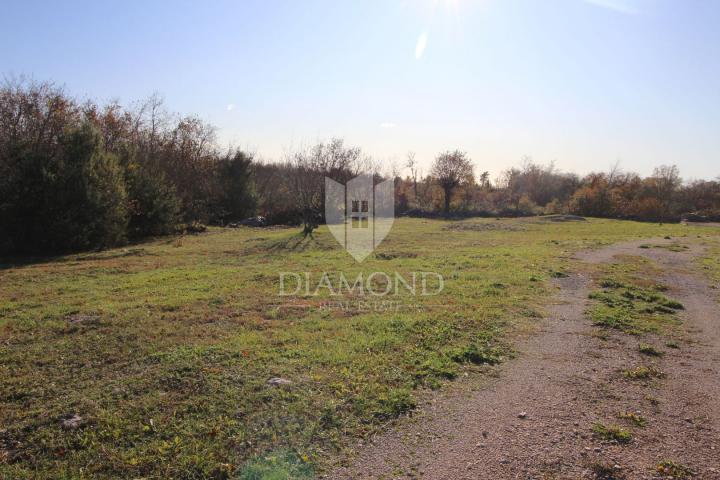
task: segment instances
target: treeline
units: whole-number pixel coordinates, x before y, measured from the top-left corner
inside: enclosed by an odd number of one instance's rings
[[[323,178],[327,176],[342,182],[351,178],[361,171],[374,172],[378,182],[389,177],[395,178],[395,213],[419,216],[524,216],[558,214],[574,214],[584,216],[666,222],[680,221],[683,214],[694,213],[696,219],[703,218],[720,222],[720,181],[698,180],[684,183],[676,166],[660,166],[649,176],[644,178],[635,173],[621,171],[618,165],[608,171],[581,176],[557,170],[554,165],[540,165],[525,157],[520,167],[508,169],[493,181],[487,171],[475,175],[476,167],[466,153],[457,150],[442,152],[436,156],[427,174],[421,174],[414,155],[410,153],[405,164],[381,175],[380,169],[358,149],[346,148],[340,139],[321,143],[305,151],[295,153],[283,163],[257,164],[254,169],[259,212],[273,222],[284,223],[293,218],[321,218],[323,211]],[[306,223],[306,231],[314,227]]]
[[[260,162],[239,149],[223,149],[218,145],[214,128],[198,118],[168,113],[157,96],[128,109],[116,103],[102,106],[90,101],[78,102],[51,84],[10,80],[0,88],[0,253],[57,253],[113,246],[144,237],[201,229],[204,224],[224,225],[258,214],[269,224],[302,224],[306,235],[323,222],[325,176],[344,183],[361,172],[373,172],[378,181],[394,177],[396,213],[409,215],[510,216],[568,213],[588,216],[656,221],[676,221],[688,211],[716,219],[720,218],[720,182],[712,181],[683,182],[676,167],[659,166],[649,178],[615,169],[582,177],[557,170],[553,165],[538,165],[527,157],[520,167],[509,169],[493,180],[486,171],[477,175],[478,167],[465,153],[457,150],[439,153],[428,171],[422,173],[412,153],[403,165],[384,171],[358,148],[346,146],[342,140],[336,139],[292,152],[279,162]]]
[[[114,102],[102,107],[92,102],[78,102],[51,84],[8,80],[0,89],[0,253],[54,253],[112,246],[142,237],[172,233],[195,222],[214,223],[251,214],[256,207],[251,178],[252,158],[239,150],[221,150],[217,145],[213,127],[194,117],[179,117],[165,111],[159,98],[155,97],[129,110]]]
[[[540,165],[525,157],[521,167],[506,170],[493,182],[486,171],[476,178],[469,172],[452,192],[450,212],[460,215],[520,216],[567,213],[595,217],[671,222],[680,220],[683,215],[690,213],[716,221],[720,220],[720,180],[699,180],[684,182],[676,166],[662,166],[655,168],[653,174],[644,178],[635,173],[621,171],[618,165],[606,172],[595,172],[582,177],[575,174],[558,171],[553,165]],[[447,194],[442,187],[442,178],[432,171],[428,175],[419,179],[411,175],[396,179],[399,210],[434,212],[446,209]],[[408,166],[414,164],[411,154]]]

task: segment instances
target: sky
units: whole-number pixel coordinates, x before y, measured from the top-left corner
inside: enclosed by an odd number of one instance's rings
[[[493,177],[527,157],[578,173],[605,170],[619,161],[622,168],[649,175],[658,164],[677,164],[685,178],[713,178],[720,175],[720,0],[389,0],[127,1],[3,2],[0,17],[0,75],[54,81],[75,97],[131,104],[156,92],[162,95],[169,111],[197,115],[216,126],[220,142],[249,150],[265,160],[280,160],[289,152],[335,136],[360,147],[379,162],[402,171],[407,152],[413,151],[425,173],[438,152],[457,149],[468,152],[479,172],[490,171]]]

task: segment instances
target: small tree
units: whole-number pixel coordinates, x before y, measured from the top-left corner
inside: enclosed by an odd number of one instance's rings
[[[447,151],[437,156],[431,170],[431,175],[443,190],[444,194],[444,209],[445,215],[449,213],[450,206],[454,189],[463,184],[470,182],[473,176],[473,165],[465,152],[456,151]]]
[[[304,235],[312,235],[313,230],[318,227],[323,217],[325,178],[327,176],[343,183],[356,176],[367,161],[362,156],[361,150],[356,147],[345,147],[342,139],[333,139],[328,143],[319,143],[310,149],[294,153],[289,160],[287,171],[289,176],[288,183],[292,194],[300,210],[302,217]]]

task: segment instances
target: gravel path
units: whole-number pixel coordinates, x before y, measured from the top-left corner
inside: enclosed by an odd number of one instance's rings
[[[584,314],[592,285],[589,276],[579,273],[557,280],[558,300],[539,331],[518,343],[519,357],[496,370],[495,378],[466,378],[437,396],[414,415],[366,445],[359,445],[352,461],[326,476],[333,479],[576,479],[580,478],[649,479],[667,478],[657,472],[658,463],[667,459],[693,468],[697,479],[720,479],[720,319],[715,291],[693,271],[692,258],[699,250],[694,247],[684,252],[638,248],[645,241],[620,244],[577,256],[586,263],[611,263],[616,255],[643,255],[657,262],[665,271],[664,283],[672,288],[667,294],[685,304],[683,329],[687,340],[677,349],[663,348],[666,354],[653,362],[668,375],[663,379],[647,383],[627,381],[619,371],[649,361],[638,354],[638,342],[652,340],[663,346],[662,340],[613,332],[603,341]],[[645,428],[632,428],[634,440],[626,446],[596,439],[591,432],[592,423],[623,424],[616,416],[623,411],[637,412],[648,420]]]

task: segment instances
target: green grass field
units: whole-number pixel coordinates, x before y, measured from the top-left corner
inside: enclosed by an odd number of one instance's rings
[[[533,326],[553,292],[550,279],[574,268],[571,252],[633,238],[717,236],[716,229],[600,220],[557,224],[539,219],[443,221],[401,218],[377,251],[358,265],[322,227],[312,239],[302,239],[295,229],[213,229],[202,235],[162,239],[125,248],[15,265],[6,263],[0,271],[0,474],[1,478],[289,478],[309,478],[353,439],[365,435],[414,407],[417,397],[462,373],[480,370],[479,364],[494,363],[512,355],[507,333]],[[383,310],[369,298],[369,310],[321,308],[330,296],[278,296],[279,272],[310,272],[315,282],[325,270],[335,280],[341,271],[348,278],[377,272],[439,272],[444,278],[444,291],[436,296],[412,296],[404,289],[400,295],[382,298],[402,307]],[[277,387],[266,383],[271,376],[289,379],[293,384]],[[62,421],[80,415],[78,428],[63,427]]]

